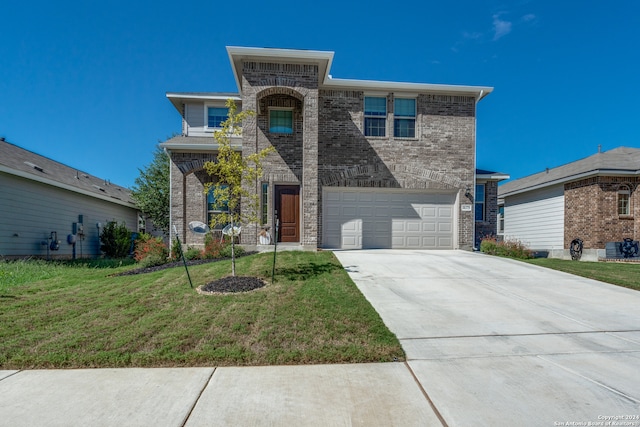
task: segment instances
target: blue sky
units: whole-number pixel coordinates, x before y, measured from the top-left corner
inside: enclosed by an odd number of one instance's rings
[[[514,179],[595,154],[600,144],[603,151],[620,146],[639,147],[638,126],[640,114],[640,3],[631,0],[581,3],[556,1],[441,1],[367,2],[283,0],[276,4],[262,1],[77,1],[25,1],[5,1],[0,7],[3,24],[0,39],[0,135],[10,142],[122,186],[130,186],[152,157],[156,144],[181,131],[180,116],[165,97],[166,92],[194,91],[237,92],[225,46],[237,46],[309,49],[335,52],[331,73],[333,78],[489,86],[495,91],[479,103],[477,118],[477,167],[509,173]]]

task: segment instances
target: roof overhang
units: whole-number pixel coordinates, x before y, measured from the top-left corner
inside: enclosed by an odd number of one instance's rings
[[[404,92],[426,92],[459,95],[467,95],[475,97],[477,102],[493,91],[493,87],[469,86],[416,83],[362,80],[342,79],[327,78],[323,87],[328,88],[355,89],[364,90],[384,90]]]
[[[242,61],[249,60],[265,61],[279,63],[293,63],[316,64],[319,68],[319,79],[318,84],[321,85],[327,80],[329,71],[333,60],[334,52],[326,51],[304,50],[272,48],[238,47],[234,46],[227,46],[227,50],[239,92],[242,92]]]
[[[501,198],[507,197],[515,195],[548,187],[597,176],[640,176],[640,170],[601,169],[596,169],[594,170],[588,171],[541,183],[501,193],[499,186],[498,193],[498,197]]]
[[[476,179],[479,180],[484,180],[499,181],[506,180],[510,179],[510,175],[499,173],[494,173],[490,174],[476,174]]]
[[[133,203],[105,194],[99,194],[66,184],[44,177],[7,167],[3,165],[0,165],[0,172],[6,173],[12,175],[22,178],[59,188],[79,194],[106,201],[133,209],[138,210],[137,206]]]
[[[211,143],[195,143],[173,142],[170,140],[159,144],[159,147],[168,151],[175,152],[197,152],[206,153],[217,152],[221,146],[211,136]],[[230,138],[231,148],[237,151],[242,151],[242,136],[235,136]],[[190,139],[195,137],[186,137]]]
[[[217,101],[225,101],[229,99],[235,100],[236,104],[241,103],[242,99],[238,94],[232,93],[191,93],[167,92],[166,96],[176,109],[182,115],[184,114],[183,105],[189,102],[196,101],[201,101],[205,102],[210,101],[214,102]]]

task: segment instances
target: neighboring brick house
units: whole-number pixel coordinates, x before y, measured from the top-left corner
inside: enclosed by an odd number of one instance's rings
[[[202,237],[188,231],[189,221],[206,221],[215,211],[208,211],[210,195],[203,194],[204,185],[212,179],[203,170],[204,162],[215,159],[217,147],[212,135],[226,115],[225,100],[231,97],[241,109],[256,111],[256,115],[243,123],[242,137],[231,141],[245,156],[273,145],[275,151],[264,160],[264,178],[254,186],[262,201],[261,224],[273,227],[275,211],[280,222],[279,242],[307,249],[326,248],[387,248],[472,249],[476,240],[473,203],[475,187],[476,104],[493,89],[481,87],[335,79],[329,74],[334,52],[298,50],[227,47],[239,93],[166,93],[169,99],[182,116],[182,134],[163,143],[171,158],[171,221],[186,244],[202,244]],[[253,246],[259,242],[260,225],[245,225],[241,235],[242,244]],[[495,225],[495,207],[486,208],[487,220]]]
[[[604,256],[607,243],[620,242],[625,238],[640,239],[640,196],[636,190],[640,181],[640,149],[621,147],[609,151],[598,153],[586,158],[507,183],[499,187],[499,198],[504,200],[504,239],[518,239],[535,251],[548,251],[550,257],[569,258],[568,250],[572,240],[579,238],[583,240],[583,260],[596,260]]]

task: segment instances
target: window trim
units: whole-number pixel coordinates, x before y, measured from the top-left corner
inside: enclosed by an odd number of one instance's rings
[[[416,139],[417,110],[417,97],[403,96],[394,97],[393,125],[393,130],[394,138],[403,139]],[[398,116],[396,113],[396,100],[414,100],[414,107],[413,116]],[[396,120],[400,120],[413,121],[413,136],[398,136],[396,133]]]
[[[268,203],[269,187],[269,183],[265,181],[261,183],[261,225],[266,225],[268,222]]]
[[[616,201],[617,201],[616,207],[617,211],[619,217],[624,217],[626,218],[631,217],[632,213],[631,208],[631,190],[630,186],[624,184],[619,186],[617,193]],[[621,212],[621,207],[622,197],[620,196],[625,196],[626,200],[625,207],[626,207],[625,212]]]
[[[363,136],[371,138],[387,138],[387,129],[388,125],[387,120],[389,115],[388,100],[388,94],[373,93],[371,94],[365,94],[363,98]],[[385,108],[384,115],[367,114],[366,105],[366,98],[377,98],[384,99],[384,106]],[[367,119],[382,119],[384,122],[383,135],[369,135],[367,132]]]
[[[268,129],[270,134],[291,135],[295,133],[294,108],[290,107],[268,107]],[[271,130],[271,115],[272,111],[287,111],[291,113],[291,132],[275,132]]]
[[[224,105],[210,103],[206,103],[205,105],[204,112],[204,128],[207,130],[218,130],[223,128],[219,126],[217,127],[213,127],[209,126],[209,108],[216,108],[223,109],[227,110],[227,114],[226,116],[228,119],[229,109]]]

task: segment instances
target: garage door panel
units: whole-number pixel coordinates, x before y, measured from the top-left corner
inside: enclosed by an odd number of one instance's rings
[[[455,194],[433,194],[395,189],[382,189],[342,188],[325,190],[323,202],[323,242],[326,247],[339,247],[347,249],[368,248],[406,248],[453,249],[453,208],[455,201]]]

